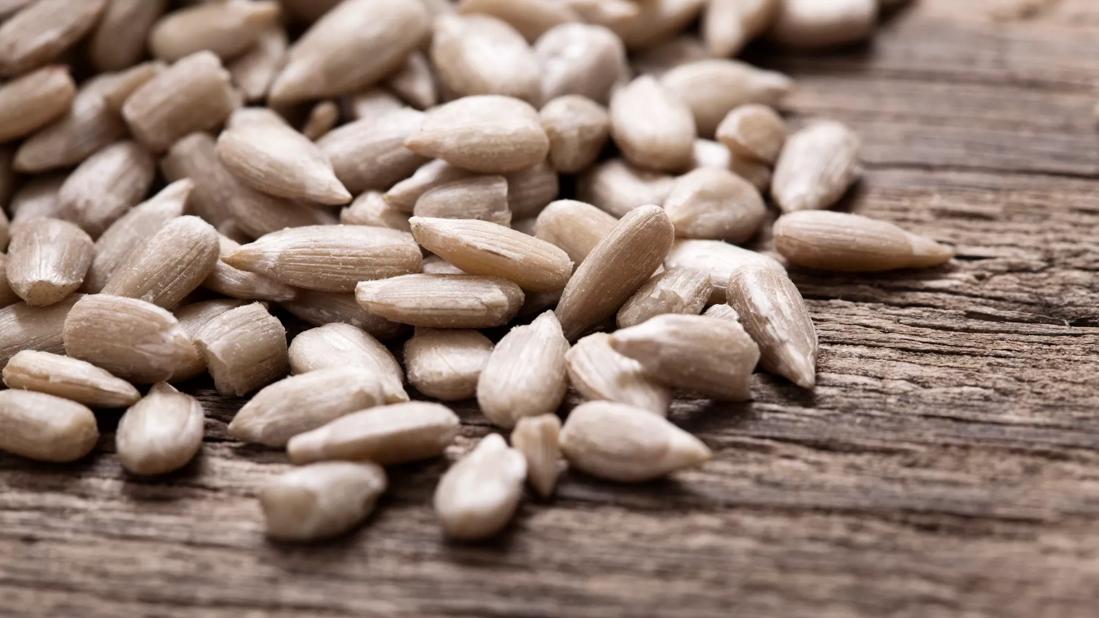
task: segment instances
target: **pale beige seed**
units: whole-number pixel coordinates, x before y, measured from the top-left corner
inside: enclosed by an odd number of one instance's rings
[[[754,265],[759,265],[783,271],[783,267],[771,257],[721,241],[705,240],[678,240],[666,257],[664,267],[668,269],[681,268],[694,270],[708,274],[711,282],[711,302],[718,303],[724,302],[726,289],[733,273],[743,267]]]
[[[490,537],[504,528],[514,515],[522,495],[522,485],[527,473],[525,457],[518,451],[508,447],[506,441],[498,434],[490,434],[481,440],[473,450],[448,469],[437,486],[434,496],[434,507],[445,534],[454,539],[474,540]]]
[[[422,254],[409,234],[392,229],[351,225],[329,225],[292,228],[268,234],[225,257],[224,261],[234,267],[264,275],[287,285],[308,289],[333,292],[351,292],[360,281],[389,277],[421,271]]]
[[[378,498],[386,489],[387,481],[384,469],[371,462],[325,462],[291,470],[275,478],[261,489],[258,496],[264,515],[267,535],[281,541],[312,541],[338,536],[351,530],[370,515]]]
[[[580,177],[578,185],[578,199],[591,204],[616,217],[622,217],[635,208],[649,204],[663,204],[672,187],[674,179],[670,175],[638,168],[621,159],[612,159],[597,165]]]
[[[426,114],[419,132],[413,134],[405,142],[405,146],[422,156],[440,158],[457,167],[480,173],[508,173],[528,168],[544,160],[548,154],[549,142],[535,109],[525,102],[510,97],[486,95],[464,97],[433,109]]]
[[[249,49],[229,63],[226,68],[230,72],[233,83],[237,85],[243,93],[245,101],[250,102],[258,101],[266,97],[268,90],[276,75],[282,67],[288,47],[288,39],[283,27],[276,25],[265,29]]]
[[[708,51],[713,57],[724,58],[738,55],[747,44],[768,29],[776,17],[780,0],[710,0],[703,14],[701,28],[701,32]]]
[[[514,97],[536,103],[540,100],[539,63],[522,35],[506,22],[488,15],[441,15],[434,22],[430,55],[437,76],[445,88],[457,97],[476,95],[501,95]]]
[[[288,377],[268,385],[257,393],[239,411],[228,426],[229,433],[239,440],[274,447],[284,447],[293,436],[313,430],[349,413],[380,405],[385,401],[380,381],[372,371],[359,367],[334,367]]]
[[[70,108],[64,116],[26,139],[20,146],[14,161],[17,171],[36,173],[77,164],[102,148],[126,136],[126,126],[118,112],[110,106],[101,91],[102,87],[95,84],[99,80],[94,79],[84,85],[74,99]]]
[[[214,269],[219,257],[219,234],[210,224],[195,216],[182,216],[167,222],[142,246],[129,254],[120,263],[103,288],[105,294],[138,298],[162,307],[172,308],[201,285]]]
[[[572,410],[563,427],[560,436],[560,446],[570,466],[597,477],[620,482],[643,482],[666,476],[680,470],[699,466],[712,457],[712,452],[704,443],[660,416],[624,404],[600,401],[594,401],[580,405]]]
[[[175,143],[161,162],[164,175],[171,180],[190,178],[195,184],[190,202],[193,212],[211,223],[219,226],[231,220],[250,237],[257,237],[286,228],[335,223],[334,217],[324,209],[310,208],[258,192],[240,181],[222,165],[217,156],[214,138],[206,133],[194,133]]]
[[[60,207],[66,214],[66,218],[70,218],[91,235],[97,237],[126,212],[145,197],[155,176],[155,163],[149,152],[133,141],[121,141],[101,150],[82,162],[67,178],[57,194]]]
[[[389,76],[386,80],[386,86],[394,92],[410,105],[418,109],[427,109],[439,103],[439,95],[437,91],[435,75],[427,58],[422,52],[414,51],[407,58],[399,70]]]
[[[684,29],[697,17],[707,0],[636,0],[639,13],[610,26],[621,37],[627,48],[633,50],[645,48],[671,38]]]
[[[558,0],[563,4],[569,7],[579,15],[583,21],[601,25],[614,25],[636,17],[640,11],[636,2],[632,0]]]
[[[436,275],[414,274],[373,281],[364,281],[356,287],[356,299],[367,311],[392,321],[416,326],[434,328],[488,328],[504,325],[512,319],[523,304],[524,294],[519,286],[502,278],[467,275]]]
[[[190,338],[171,313],[150,303],[137,299],[101,294],[83,296],[69,311],[64,323],[63,337],[65,354],[90,362],[125,380],[141,384],[154,383],[168,379],[178,368],[190,359],[193,352]]]
[[[655,381],[644,373],[640,363],[617,352],[610,346],[610,336],[606,333],[595,333],[579,340],[566,355],[566,366],[571,386],[587,400],[604,400],[626,404],[665,417],[671,401],[671,392],[667,387]]]
[[[396,208],[408,213],[413,212],[415,204],[423,194],[435,187],[458,180],[470,177],[472,173],[452,165],[440,159],[436,159],[422,165],[409,177],[393,185],[384,195],[386,202]]]
[[[557,200],[546,207],[537,217],[535,231],[537,237],[553,244],[565,251],[573,262],[578,265],[584,261],[598,243],[612,231],[617,223],[615,217],[587,203],[571,200]]]
[[[815,385],[816,362],[818,343],[816,331],[804,301],[796,287],[782,269],[757,266],[748,266],[735,270],[730,279],[727,292],[728,304],[736,310],[745,329],[760,347],[762,367],[768,371],[781,375],[803,388],[811,388]]]
[[[682,101],[650,76],[642,76],[616,91],[610,103],[611,135],[627,160],[641,167],[662,171],[680,171],[688,168],[692,162],[693,145],[696,138],[695,123],[691,115],[691,111]]]
[[[775,167],[771,187],[771,193],[779,207],[785,212],[827,208],[835,204],[859,176],[858,161],[860,141],[857,135],[849,128],[838,122],[824,121],[812,124],[791,135],[785,143]]]
[[[229,128],[221,133],[217,142],[217,153],[222,164],[244,182],[260,192],[285,198],[327,205],[339,205],[349,203],[352,197],[336,176],[331,164],[323,152],[307,138],[289,126],[274,112],[261,108],[246,108],[233,113],[234,119],[243,114],[263,117],[239,123],[231,119]]]
[[[532,219],[546,206],[557,197],[560,188],[558,175],[556,171],[546,160],[529,168],[506,175],[508,186],[508,204],[514,219]]]
[[[191,339],[191,349],[185,360],[173,373],[169,380],[171,382],[179,382],[194,378],[206,371],[206,364],[205,357],[194,342],[194,337],[207,323],[223,313],[244,305],[245,301],[234,299],[218,299],[188,304],[176,309],[174,313],[182,329]]]
[[[471,176],[436,186],[424,192],[416,202],[413,212],[416,218],[428,217],[454,219],[474,219],[487,221],[502,226],[509,226],[513,218],[508,204],[509,190],[507,178],[497,175]]]
[[[561,425],[559,418],[552,413],[539,416],[527,417],[520,419],[511,433],[510,440],[514,448],[524,455],[527,466],[527,480],[544,499],[552,495],[560,476],[568,466],[562,459],[558,441]]]
[[[475,397],[479,377],[492,352],[493,344],[487,337],[475,330],[456,330],[417,328],[413,337],[405,343],[403,356],[409,383],[424,395],[444,401],[458,401]]]
[[[86,0],[74,3],[70,0],[37,0],[16,13],[0,25],[0,75],[17,75],[39,67],[55,59],[81,39],[95,24],[107,4],[107,0]]]
[[[704,316],[734,321],[739,323],[739,314],[737,311],[727,304],[716,304],[706,309],[703,313]]]
[[[348,94],[369,87],[400,67],[409,53],[420,45],[429,32],[431,18],[423,3],[403,0],[349,0],[338,5],[316,22],[291,48],[285,68],[280,72],[271,88],[270,97],[272,102],[281,104]]]
[[[374,87],[343,97],[344,112],[351,121],[364,120],[374,120],[388,113],[405,107],[404,103],[395,95],[387,89],[380,87]]]
[[[663,205],[679,237],[727,240],[736,243],[747,241],[759,231],[766,216],[766,207],[761,196],[752,184],[729,171],[715,168],[700,168],[677,178]]]
[[[0,253],[0,308],[15,304],[21,300],[17,294],[12,290],[7,280],[6,269],[7,258],[6,254]]]
[[[12,357],[3,370],[3,381],[9,388],[28,390],[50,394],[90,406],[111,408],[128,406],[139,400],[140,394],[132,385],[87,362],[54,353],[24,350]]]
[[[0,143],[31,134],[37,130],[60,118],[68,111],[76,93],[76,87],[67,67],[55,66],[48,66],[33,72],[25,74],[0,85]]]
[[[607,28],[596,25],[571,23],[554,27],[539,38],[534,47],[534,52],[541,65],[541,97],[544,102],[565,95],[581,95],[601,104],[606,104],[615,85],[629,77],[625,50],[620,39]]]
[[[639,74],[649,74],[659,78],[669,71],[683,65],[710,58],[702,41],[694,35],[686,34],[638,52],[633,58],[632,65]]]
[[[405,331],[405,326],[388,320],[365,309],[357,302],[354,294],[329,293],[309,290],[298,290],[295,299],[281,303],[282,307],[296,317],[312,325],[319,326],[331,323],[347,323],[362,329],[373,336],[383,341],[393,339]]]
[[[21,302],[0,308],[0,367],[6,364],[12,356],[23,350],[36,350],[64,354],[63,331],[66,318],[71,308],[82,296],[74,293],[61,302],[45,307],[34,307]]]
[[[619,310],[616,317],[616,322],[619,328],[625,328],[639,324],[657,315],[672,314],[699,315],[711,296],[711,286],[708,274],[688,269],[668,269],[650,278]]]
[[[224,312],[206,323],[194,336],[194,341],[203,355],[218,392],[224,395],[242,396],[285,376],[289,370],[288,355],[285,329],[277,318],[273,317],[261,303],[253,303]]]
[[[409,214],[394,207],[377,191],[369,191],[359,195],[349,206],[340,211],[340,223],[348,225],[363,225],[389,228],[410,233]]]
[[[319,140],[317,145],[330,160],[337,176],[350,192],[357,194],[370,190],[383,191],[412,173],[427,160],[405,147],[405,141],[419,130],[424,117],[423,113],[412,109],[403,108],[380,115],[365,117],[357,121],[338,127]]]
[[[56,303],[64,299],[81,286],[93,258],[94,244],[86,234],[73,224],[56,219],[39,218],[16,225],[7,256],[6,273],[8,283],[13,291],[29,305],[44,306]]]
[[[239,56],[258,40],[264,30],[276,24],[281,12],[278,3],[268,0],[230,0],[223,2],[204,3],[170,12],[156,22],[149,36],[149,49],[155,57],[171,62],[203,50],[209,50],[224,60]]]
[[[510,429],[522,417],[552,413],[560,406],[568,386],[564,357],[570,346],[554,313],[547,311],[528,325],[514,327],[496,345],[479,378],[477,390],[477,400],[483,414],[496,425]]]
[[[721,122],[716,131],[716,138],[736,155],[774,165],[786,139],[787,130],[784,121],[772,108],[759,104],[747,104],[730,111]]]
[[[512,281],[524,289],[536,292],[552,292],[564,289],[572,271],[572,262],[564,251],[550,243],[494,223],[470,219],[442,219],[416,216],[410,219],[413,237],[424,247],[469,274],[498,277]]]
[[[561,173],[577,173],[587,168],[595,161],[605,145],[609,136],[610,118],[606,110],[596,102],[579,95],[566,95],[552,100],[545,104],[540,111],[541,122],[550,142],[549,160],[554,168]]]
[[[521,34],[528,41],[533,43],[544,33],[554,27],[562,24],[581,21],[579,15],[564,3],[554,0],[461,0],[458,5],[459,13],[467,14],[476,13],[490,15],[506,22]]]
[[[576,270],[565,289],[556,311],[568,340],[574,340],[600,322],[614,315],[622,305],[658,268],[670,249],[674,239],[674,230],[664,210],[657,206],[646,206],[633,210],[620,220],[616,226],[593,250]]]
[[[126,410],[119,422],[115,437],[116,449],[120,463],[129,473],[143,476],[167,474],[185,466],[195,457],[202,445],[205,414],[201,404],[196,398],[178,391],[166,383],[158,383],[152,387],[146,396]]]
[[[875,29],[878,13],[878,0],[779,0],[778,15],[768,34],[771,40],[793,47],[804,48],[817,48],[838,46],[853,43],[869,37]]]
[[[165,11],[168,4],[167,0],[109,0],[107,6],[90,37],[88,48],[88,56],[94,67],[100,71],[116,71],[132,66],[141,60],[145,52],[148,34],[156,21]]]
[[[441,456],[458,432],[459,417],[448,408],[439,404],[416,401],[377,407],[340,417],[314,430],[294,436],[289,442],[287,449],[291,463],[300,464],[332,459],[367,460],[383,465],[394,465]]]
[[[371,372],[380,382],[385,403],[397,403],[410,400],[403,386],[403,371],[391,352],[375,338],[361,329],[349,324],[335,323],[304,331],[295,337],[289,348],[289,362],[292,373],[299,374],[330,368],[357,367]]]
[[[760,357],[760,349],[740,324],[727,320],[697,315],[666,314],[654,317],[640,324],[616,331],[608,342],[618,352],[639,362],[649,377],[676,389],[700,394],[718,401],[744,401],[751,398],[750,386],[752,373]]]
[[[334,128],[339,121],[339,107],[333,100],[320,101],[312,107],[302,127],[302,134],[311,141],[315,141],[322,137]]]
[[[211,271],[201,283],[201,287],[235,299],[283,302],[294,299],[297,294],[295,289],[265,276],[236,268],[217,258]],[[218,240],[218,257],[223,258],[239,250],[240,244],[220,234]]]
[[[192,132],[209,130],[220,125],[240,102],[230,83],[230,75],[223,67],[218,57],[209,51],[201,51],[183,58],[144,84],[126,100],[122,113],[135,137],[153,151],[163,152],[179,139]]]
[[[715,141],[699,139],[695,141],[693,169],[708,168],[713,168],[730,171],[753,185],[761,194],[769,188],[771,183],[771,169],[768,165],[757,160],[744,157],[730,152],[726,146]]]
[[[114,73],[103,73],[87,81],[84,87],[99,93],[105,100],[111,109],[120,114],[126,100],[139,88],[145,83],[166,69],[167,65],[158,61],[150,61],[134,65]]]
[[[732,155],[726,146],[716,141],[704,139],[699,139],[695,141],[693,151],[693,169],[706,168],[713,168],[729,170],[731,166]]]
[[[739,61],[724,59],[709,59],[686,64],[669,71],[661,77],[661,84],[675,96],[684,102],[693,114],[699,134],[704,137],[712,136],[719,124],[730,111],[742,105],[750,103],[774,104],[793,89],[793,81],[784,74],[760,69]]]
[[[802,211],[784,215],[776,221],[773,232],[776,250],[793,265],[820,270],[855,272],[877,272],[902,268],[922,268],[938,266],[947,262],[954,254],[953,250],[927,237],[908,232],[893,224],[853,214],[827,211]]]
[[[22,390],[7,390],[0,393],[0,450],[37,461],[65,463],[77,460],[88,454],[96,445],[99,435],[94,414],[84,405],[48,394]]]

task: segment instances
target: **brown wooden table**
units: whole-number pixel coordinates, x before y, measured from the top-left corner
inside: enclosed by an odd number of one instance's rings
[[[0,614],[66,616],[559,616],[600,618],[619,615],[744,616],[1097,616],[1099,607],[1099,140],[1092,108],[1099,99],[1099,3],[1094,0],[925,0],[889,21],[874,43],[858,50],[800,55],[754,51],[756,61],[794,74],[800,88],[783,109],[797,122],[824,115],[849,123],[864,137],[866,176],[846,207],[894,221],[958,246],[959,258],[944,270],[871,276],[794,275],[810,304],[821,338],[819,386],[812,395],[766,375],[757,376],[754,403],[728,407],[681,400],[671,418],[701,436],[716,452],[713,462],[674,481],[626,487],[571,474],[550,503],[527,498],[510,532],[485,545],[445,543],[428,505],[444,461],[392,470],[391,489],[368,524],[351,536],[321,546],[283,547],[265,541],[253,490],[284,467],[283,454],[239,445],[226,437],[225,424],[238,404],[205,394],[208,439],[200,460],[182,473],[157,481],[126,478],[113,454],[113,436],[107,433],[97,454],[76,466],[43,466],[0,455]],[[468,405],[458,453],[490,428]]]

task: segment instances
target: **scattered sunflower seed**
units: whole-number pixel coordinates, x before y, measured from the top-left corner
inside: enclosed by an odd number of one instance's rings
[[[3,382],[10,388],[29,390],[50,394],[90,406],[111,408],[128,406],[136,402],[141,396],[132,385],[87,362],[54,353],[24,350],[12,357],[3,370]]]
[[[441,404],[416,401],[377,407],[343,416],[311,431],[294,436],[289,442],[287,449],[291,463],[300,464],[329,459],[366,460],[383,465],[393,465],[441,456],[457,434],[459,423],[457,415]]]
[[[158,383],[152,387],[147,395],[128,409],[119,421],[115,439],[119,461],[128,472],[141,476],[166,474],[181,468],[188,464],[200,450],[204,431],[204,411],[200,402],[192,396],[178,391],[168,384]]]
[[[532,50],[522,35],[506,22],[489,15],[479,14],[446,15],[435,18],[431,42],[431,59],[438,78],[445,88],[456,97],[475,95],[501,95],[514,97],[536,103],[540,100],[539,64]]]
[[[419,218],[429,217],[455,219],[477,219],[487,221],[504,226],[510,225],[512,217],[508,202],[508,183],[505,177],[497,175],[470,176],[433,187],[422,194],[416,202],[413,212]]]
[[[0,434],[0,450],[33,460],[47,462],[69,462],[77,460],[88,454],[96,445],[99,435],[94,414],[84,405],[48,394],[23,390],[0,390],[0,424],[4,429]]]
[[[761,196],[752,184],[727,170],[703,167],[690,172],[676,179],[669,194],[664,203],[664,207],[676,231],[677,236],[690,238],[723,239],[732,242],[743,242],[754,236],[763,224],[766,213],[766,207]]]
[[[671,401],[671,393],[668,388],[651,379],[643,370],[640,363],[615,351],[610,344],[610,335],[603,333],[594,333],[579,340],[566,355],[566,365],[571,385],[586,399],[611,401],[628,405],[660,415],[665,416]]]
[[[195,343],[203,355],[218,392],[224,395],[242,396],[285,376],[289,370],[288,356],[285,330],[279,320],[269,314],[261,303],[253,303],[224,312],[207,322],[194,336]]]
[[[745,158],[771,164],[775,163],[786,139],[787,131],[784,121],[772,108],[758,104],[747,104],[730,111],[717,127],[716,138],[734,154]]]
[[[477,400],[483,414],[496,425],[511,429],[520,418],[555,412],[562,402],[568,385],[565,363],[565,356],[570,346],[555,315],[547,310],[529,325],[513,327],[496,345],[478,380]]]
[[[289,364],[294,374],[301,374],[330,368],[353,367],[362,368],[372,373],[379,380],[385,403],[397,403],[410,400],[403,386],[403,371],[390,351],[376,339],[361,329],[349,324],[335,323],[304,331],[295,337],[289,347]]]
[[[17,224],[10,244],[5,269],[8,284],[17,295],[30,305],[45,306],[59,302],[78,289],[82,284],[94,254],[94,244],[87,234],[69,222],[48,218],[39,218]]]
[[[680,171],[688,168],[692,162],[694,141],[696,137],[695,122],[688,107],[674,94],[665,88],[652,76],[641,76],[615,92],[610,105],[611,135],[627,160],[637,166],[662,171]]]
[[[658,315],[669,314],[697,315],[701,313],[711,295],[711,286],[709,276],[699,271],[678,268],[665,270],[649,279],[618,311],[616,321],[619,328],[624,328],[636,325]]]
[[[565,95],[552,100],[545,104],[539,112],[543,127],[550,141],[549,161],[556,170],[562,173],[575,173],[585,170],[595,161],[605,145],[609,136],[610,126],[610,116],[604,108],[590,99],[579,95]]]
[[[259,498],[265,519],[267,534],[274,539],[285,541],[310,541],[337,536],[349,531],[369,516],[378,498],[386,490],[387,482],[384,470],[378,465],[368,462],[323,462],[285,472],[260,489]]]
[[[849,128],[837,122],[824,121],[812,124],[790,136],[787,140],[777,161],[771,183],[771,192],[778,206],[785,212],[828,208],[838,201],[858,177],[858,154],[861,141]]]
[[[210,224],[197,217],[188,215],[176,218],[164,224],[143,245],[127,255],[110,276],[102,290],[106,294],[138,298],[166,308],[174,307],[201,285],[213,271],[219,260],[219,234]]]
[[[522,495],[522,485],[527,473],[525,456],[509,446],[499,434],[490,434],[481,440],[473,450],[457,462],[442,476],[434,495],[434,507],[444,531],[451,538],[469,540],[482,539],[493,535],[505,527],[515,513]]]
[[[559,418],[552,414],[520,418],[510,436],[513,447],[524,455],[527,465],[527,480],[544,499],[552,495],[560,475],[565,471],[567,464],[562,460],[559,445],[559,436],[561,425]]]
[[[356,300],[368,311],[392,321],[420,327],[439,328],[488,328],[507,324],[517,313],[524,301],[524,294],[519,286],[502,278],[467,275],[440,275],[414,274],[373,281],[363,281],[356,287]]]
[[[469,399],[475,396],[480,375],[493,350],[493,343],[480,332],[473,330],[417,328],[413,336],[404,344],[404,360],[409,383],[424,395],[444,401],[459,401]]]
[[[535,236],[561,248],[576,265],[582,263],[600,241],[612,232],[617,223],[617,218],[587,203],[571,200],[558,200],[548,205],[537,217],[535,227]]]

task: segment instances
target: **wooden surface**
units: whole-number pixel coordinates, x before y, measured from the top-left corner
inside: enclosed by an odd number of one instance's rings
[[[941,271],[865,276],[794,275],[811,306],[822,344],[818,389],[810,395],[768,376],[757,376],[754,403],[722,407],[679,401],[671,418],[699,435],[716,453],[711,464],[667,482],[625,487],[570,474],[550,503],[528,497],[508,534],[486,545],[445,543],[428,505],[444,460],[392,470],[390,491],[368,524],[355,534],[321,546],[285,547],[265,541],[253,490],[284,467],[283,454],[235,444],[224,433],[235,404],[206,397],[209,435],[200,460],[180,474],[156,482],[125,477],[106,434],[97,455],[76,466],[43,466],[0,455],[0,614],[19,616],[570,616],[1095,616],[1099,610],[1099,146],[1092,108],[1099,99],[1099,4],[1091,0],[925,0],[888,23],[872,45],[840,52],[780,56],[757,49],[756,60],[797,76],[799,89],[783,109],[798,121],[824,115],[852,124],[864,138],[865,180],[846,205],[856,211],[889,219],[958,246],[959,258]],[[457,454],[490,428],[467,409]]]

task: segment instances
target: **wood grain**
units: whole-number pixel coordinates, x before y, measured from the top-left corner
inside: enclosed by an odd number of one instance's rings
[[[253,491],[264,479],[286,468],[283,454],[240,445],[226,437],[225,425],[240,402],[220,399],[197,383],[209,413],[207,442],[199,462],[165,480],[127,478],[106,434],[95,457],[74,466],[43,466],[0,455],[0,614],[19,616],[591,616],[1094,616],[1099,599],[1099,150],[1092,107],[1099,98],[1099,6],[1091,0],[1044,2],[1029,10],[1021,0],[924,0],[889,21],[871,45],[827,54],[796,54],[754,47],[751,59],[795,75],[800,89],[784,105],[796,124],[825,115],[853,124],[865,141],[863,181],[841,207],[888,219],[958,247],[958,259],[940,270],[864,276],[793,273],[810,306],[822,340],[819,386],[811,395],[767,375],[755,376],[756,401],[730,407],[678,400],[671,419],[697,434],[716,452],[713,463],[668,482],[623,487],[570,473],[551,502],[528,497],[508,534],[486,545],[445,543],[428,505],[445,461],[393,469],[390,491],[369,523],[353,535],[312,548],[281,546],[265,541]],[[447,456],[452,459],[490,429],[475,410],[464,406],[462,438]]]

